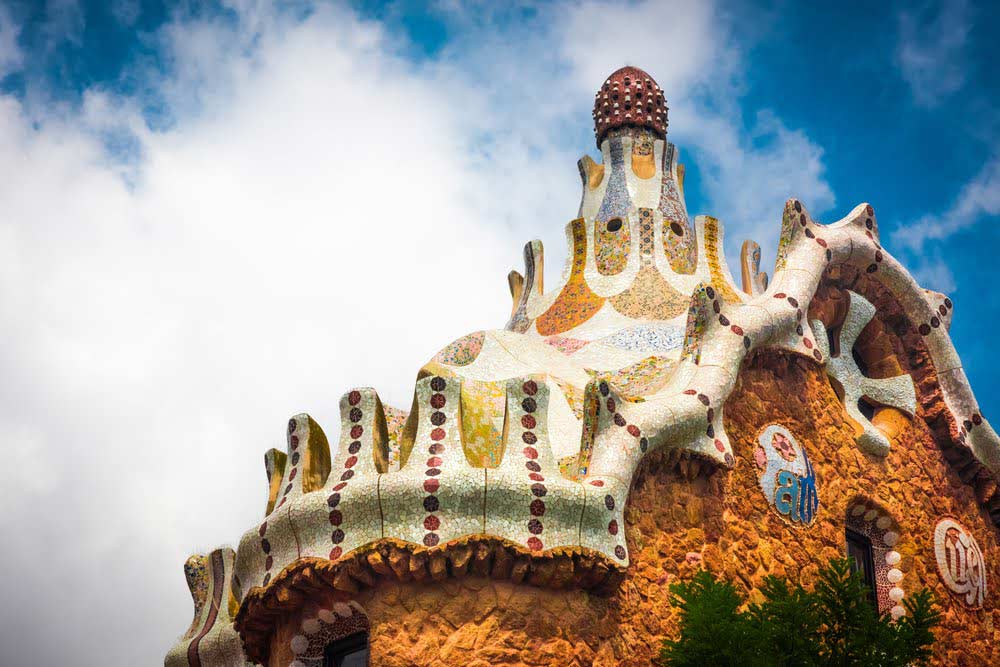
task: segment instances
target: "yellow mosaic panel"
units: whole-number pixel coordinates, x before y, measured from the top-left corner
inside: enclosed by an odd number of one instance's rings
[[[717,219],[710,217],[706,217],[704,230],[706,249],[706,256],[709,268],[712,285],[717,289],[725,301],[731,303],[741,303],[741,298],[730,285],[723,272],[719,258],[721,250],[719,246],[719,224]]]
[[[605,300],[592,292],[589,288],[584,277],[584,271],[586,263],[586,231],[583,218],[571,222],[571,229],[573,244],[573,252],[570,277],[553,304],[536,321],[537,331],[544,336],[555,335],[572,329],[590,319],[602,306]]]
[[[503,453],[503,441],[502,437],[505,403],[505,381],[491,382],[472,381],[467,379],[462,382],[461,393],[463,442],[467,459],[473,466],[494,467],[499,466]]]

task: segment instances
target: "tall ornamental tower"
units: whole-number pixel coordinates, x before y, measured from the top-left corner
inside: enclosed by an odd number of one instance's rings
[[[558,285],[544,289],[542,243],[524,246],[524,270],[510,272],[511,316],[503,328],[470,333],[446,346],[419,370],[411,406],[386,406],[372,387],[351,388],[341,396],[339,434],[331,447],[321,426],[305,413],[293,416],[284,428],[286,449],[266,451],[261,521],[249,527],[237,545],[190,557],[184,569],[196,608],[191,626],[165,657],[166,666],[342,666],[647,665],[677,626],[667,587],[704,567],[752,594],[771,573],[809,584],[826,560],[849,555],[863,573],[881,612],[896,620],[905,615],[908,591],[933,588],[945,617],[935,647],[938,664],[1000,664],[1000,615],[992,588],[999,579],[1000,440],[980,412],[948,333],[954,305],[948,297],[922,288],[881,244],[875,212],[864,202],[830,225],[815,221],[800,200],[790,198],[775,223],[781,230],[772,277],[761,271],[759,246],[744,242],[738,285],[726,264],[719,220],[688,215],[677,149],[667,139],[668,103],[652,76],[635,67],[623,67],[602,82],[594,100],[595,135],[601,160],[580,159],[582,194],[577,217],[566,225],[569,256]]]

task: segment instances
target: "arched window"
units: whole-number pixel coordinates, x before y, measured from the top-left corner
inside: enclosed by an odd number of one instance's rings
[[[358,602],[334,602],[330,607],[309,611],[303,615],[298,633],[291,638],[290,647],[294,660],[289,664],[294,667],[367,667],[369,663],[369,641],[370,625],[366,614]]]
[[[849,504],[846,518],[845,537],[847,556],[852,562],[852,570],[859,572],[871,591],[871,598],[880,613],[890,613],[895,620],[906,614],[901,603],[905,593],[902,587],[901,555],[895,548],[900,539],[899,526],[889,513],[876,504],[866,499],[858,499]]]
[[[850,561],[852,573],[860,573],[862,578],[869,590],[869,599],[873,604],[877,604],[875,578],[874,553],[871,538],[848,527],[846,530],[847,554]]]
[[[369,636],[367,632],[360,632],[335,641],[326,646],[324,658],[324,667],[369,667]]]

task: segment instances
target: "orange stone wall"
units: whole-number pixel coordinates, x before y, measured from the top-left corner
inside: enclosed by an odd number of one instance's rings
[[[637,475],[626,512],[626,529],[632,564],[623,585],[611,597],[575,590],[551,590],[469,575],[434,583],[379,582],[352,597],[366,610],[372,626],[372,665],[485,667],[489,665],[649,665],[661,641],[676,628],[676,613],[669,603],[668,584],[691,575],[702,566],[736,583],[751,594],[767,573],[812,582],[822,562],[845,554],[844,526],[847,508],[860,497],[879,503],[900,524],[901,586],[908,593],[927,585],[936,593],[945,620],[938,632],[937,663],[944,665],[1000,664],[1000,615],[996,602],[1000,576],[998,532],[978,506],[972,489],[962,482],[942,454],[923,418],[914,419],[899,435],[886,459],[866,455],[855,445],[851,426],[821,367],[798,357],[767,351],[754,355],[741,370],[739,383],[725,406],[725,421],[738,462],[731,472],[706,470],[690,479],[692,462],[657,453],[647,457]],[[811,526],[787,524],[771,509],[759,487],[752,454],[759,430],[774,421],[788,428],[806,450],[816,470],[820,507]],[[938,519],[946,515],[959,519],[977,540],[986,558],[989,592],[983,609],[971,610],[946,590],[936,570],[932,535]],[[272,638],[270,665],[287,665],[292,659],[288,644],[299,621],[290,617]]]

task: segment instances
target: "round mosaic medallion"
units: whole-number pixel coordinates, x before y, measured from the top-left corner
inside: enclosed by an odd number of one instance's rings
[[[983,554],[976,540],[960,523],[950,518],[943,518],[936,526],[934,536],[934,546],[937,565],[940,576],[948,589],[962,600],[968,607],[975,608],[982,606],[987,592],[986,572]]]
[[[758,471],[761,489],[772,508],[788,521],[807,525],[812,522],[819,504],[816,486],[816,476],[805,450],[796,440],[789,430],[780,425],[770,424],[761,431],[754,453],[754,461]]]

